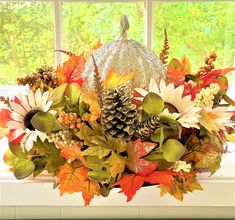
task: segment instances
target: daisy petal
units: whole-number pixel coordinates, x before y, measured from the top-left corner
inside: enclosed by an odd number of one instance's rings
[[[27,151],[30,151],[32,149],[34,140],[35,140],[35,135],[36,134],[33,133],[29,134],[29,135],[25,143],[25,147]]]
[[[149,88],[149,92],[153,92],[154,93],[159,94],[159,91],[158,86],[155,80],[156,79],[151,78],[150,81]]]
[[[20,128],[18,129],[17,129],[12,133],[13,139],[15,139],[19,137],[20,136],[25,133],[25,130]]]
[[[9,129],[14,129],[12,130],[21,128],[24,129],[25,128],[23,123],[21,122],[13,121],[9,121],[8,120],[7,125]]]
[[[38,135],[42,142],[44,142],[47,136],[47,134],[43,132],[41,132],[37,130],[36,131],[37,135]]]
[[[10,114],[11,118],[14,120],[19,122],[23,122],[24,118],[23,116],[15,112],[14,112]]]
[[[42,97],[41,90],[39,89],[37,89],[35,93],[35,98],[36,106],[42,108]]]
[[[141,88],[135,88],[135,90],[143,96],[146,96],[148,93],[148,91]]]
[[[48,101],[46,105],[41,109],[46,112],[50,109],[50,108],[53,102],[54,101]]]
[[[48,90],[47,92],[43,93],[42,98],[42,109],[44,109],[47,103],[49,95],[50,94]]]
[[[31,108],[26,97],[23,95],[23,96],[19,98],[21,102],[22,105],[26,111],[30,111],[31,109]]]
[[[33,91],[32,93],[31,91],[28,97],[28,100],[31,107],[32,108],[36,107],[35,99]]]
[[[23,116],[25,116],[27,113],[25,109],[20,105],[14,102],[10,102],[10,105],[13,110],[19,114]]]

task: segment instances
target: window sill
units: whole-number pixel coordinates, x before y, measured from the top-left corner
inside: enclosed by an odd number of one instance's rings
[[[126,203],[126,197],[122,194],[118,193],[121,189],[113,189],[108,198],[99,197],[94,199],[91,203],[91,206],[175,206],[179,207],[198,206],[230,206],[235,207],[235,177],[227,177],[217,176],[209,178],[202,174],[198,179],[204,189],[203,191],[198,191],[185,195],[185,198],[183,202],[178,201],[169,195],[165,195],[161,199],[159,190],[154,186],[141,188],[130,203]],[[30,179],[26,181],[18,181],[8,174],[1,177],[0,188],[0,196],[1,194],[0,206],[83,206],[83,201],[80,193],[76,193],[72,195],[66,195],[60,196],[59,190],[53,190],[53,178],[47,175],[42,175],[35,180]]]

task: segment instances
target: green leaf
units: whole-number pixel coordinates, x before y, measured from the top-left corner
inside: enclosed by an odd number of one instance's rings
[[[105,181],[111,177],[111,174],[110,173],[106,171],[101,170],[99,171],[91,171],[88,173],[88,177],[97,182]]]
[[[42,132],[48,133],[54,131],[59,130],[65,128],[56,120],[55,116],[48,112],[39,112],[33,116],[31,120],[31,124],[32,124],[34,128]]]
[[[69,98],[72,105],[74,105],[78,103],[81,92],[81,88],[80,88],[79,84],[75,83],[71,83],[68,88],[67,93],[68,98]]]
[[[17,160],[13,168],[13,173],[16,178],[16,179],[21,180],[19,179],[23,179],[27,177],[33,173],[35,168],[35,164],[30,160],[25,159],[23,158],[19,158],[21,159]]]
[[[90,169],[95,170],[107,170],[108,168],[108,163],[103,160],[104,159],[99,159],[98,156],[85,156],[85,159]]]
[[[169,162],[174,162],[180,159],[184,154],[186,150],[185,146],[184,146],[178,141],[174,139],[170,139],[166,140],[162,147],[163,155],[165,159]]]
[[[9,166],[14,166],[14,165],[19,158],[20,157],[17,157],[14,153],[13,155],[12,151],[8,148],[4,155],[3,159],[5,164]]]
[[[106,156],[111,152],[111,149],[104,148],[100,146],[91,146],[89,147],[85,150],[83,151],[83,155],[98,156],[99,159],[101,159]]]
[[[53,90],[50,94],[49,100],[53,101],[52,106],[53,107],[59,104],[62,100],[64,96],[65,90],[67,86],[66,82],[65,84],[63,84]]]
[[[182,128],[182,126],[178,121],[165,116],[161,116],[160,119],[160,123],[168,126],[175,131],[178,131],[178,135],[180,139],[181,138]]]
[[[162,98],[158,95],[152,92],[149,93],[144,97],[143,104],[142,106],[144,111],[148,114],[153,115],[157,115],[162,112],[162,111],[164,108],[164,102]]]
[[[171,168],[174,163],[173,162],[169,162],[163,159],[158,159],[160,160],[156,160],[157,164],[158,164],[157,167],[158,170],[165,170]]]
[[[160,159],[163,159],[164,158],[162,153],[158,154],[160,153],[153,153],[143,158],[148,161],[156,161]]]
[[[20,144],[14,144],[10,142],[9,143],[9,148],[14,155],[20,158],[28,158],[28,154],[23,152],[21,147]]]
[[[171,136],[174,136],[178,134],[178,131],[176,131],[170,128],[163,128],[161,125],[161,127],[157,129],[153,135],[151,136],[151,140],[155,142],[159,142],[159,146],[161,147],[163,142],[164,142],[164,140]]]

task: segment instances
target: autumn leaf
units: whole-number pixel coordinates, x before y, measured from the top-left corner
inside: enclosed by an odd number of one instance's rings
[[[127,167],[136,173],[143,171],[144,169],[153,163],[154,162],[150,162],[143,159],[140,159],[150,153],[157,145],[156,143],[148,142],[141,142],[141,139],[137,139],[134,143],[133,141],[133,145],[127,145],[128,161]]]
[[[118,155],[114,152],[113,151],[111,155],[107,160],[107,161],[110,167],[110,173],[113,178],[116,178],[117,175],[118,177],[124,172],[125,166],[125,159],[122,157]]]
[[[110,88],[114,88],[118,86],[119,85],[124,84],[132,80],[136,74],[136,72],[124,73],[118,73],[113,69],[111,69],[107,74],[105,80],[103,81],[103,85],[105,89]]]
[[[70,194],[74,192],[79,192],[80,190],[81,183],[85,182],[87,179],[87,174],[89,171],[89,169],[85,167],[81,167],[75,168],[68,164],[64,164],[64,165],[60,167],[60,171],[57,176],[57,180],[58,182],[61,195],[65,194],[63,193],[68,193]]]
[[[92,198],[93,200],[94,195],[100,195],[100,188],[99,184],[89,179],[88,176],[89,169],[83,166],[81,167],[75,168],[68,164],[66,164],[62,166],[61,165],[59,174],[57,176],[57,180],[61,194],[62,196],[65,192],[70,194],[76,192],[82,192],[82,195],[85,202],[85,206],[89,205],[89,204]]]
[[[174,179],[174,176],[178,176],[181,175],[171,170],[159,171],[153,171],[153,167],[150,171],[152,172],[146,172],[134,174],[130,174],[117,181],[116,183],[112,184],[112,186],[120,185],[121,189],[120,193],[121,192],[123,192],[127,197],[127,202],[131,200],[137,191],[138,190],[143,186],[144,182],[147,182],[153,184],[161,184],[166,186],[170,189],[174,188],[172,183]],[[156,170],[156,165],[155,168]]]
[[[189,59],[185,56],[183,56],[181,61],[177,60],[179,59],[174,58],[171,60],[167,67],[167,77],[169,81],[169,82],[182,81],[180,80],[184,79],[185,75],[191,73],[191,65]]]
[[[100,38],[95,45],[87,52],[85,54],[85,59],[88,60],[92,54],[102,46]]]
[[[85,156],[86,155],[94,156],[98,156],[99,159],[103,159],[102,158],[107,156],[111,151],[112,150],[101,146],[91,146],[89,147],[81,153]]]
[[[65,61],[61,67],[60,64],[57,68],[56,73],[58,86],[59,85],[66,83],[70,84],[73,83],[77,83],[81,86],[83,82],[82,77],[81,75],[84,70],[86,61],[84,57],[84,55],[83,53],[78,56],[74,54],[72,54],[66,62]]]
[[[90,201],[94,198],[94,195],[99,196],[100,194],[100,187],[98,183],[91,180],[87,179],[83,184],[81,188],[82,194],[82,196],[85,202],[85,206],[89,205]]]
[[[8,128],[6,124],[8,121],[12,120],[10,114],[11,114],[10,110],[2,108],[0,110],[0,127],[3,128]]]
[[[88,167],[88,166],[83,156],[83,152],[81,150],[81,146],[77,145],[70,146],[66,145],[64,145],[57,143],[56,146],[61,149],[61,156],[68,160],[69,159],[79,159],[84,166]]]
[[[89,110],[91,114],[90,121],[94,121],[99,118],[101,113],[101,109],[99,103],[97,94],[93,92],[84,91],[81,95],[80,100],[81,102],[85,102],[84,103],[89,105]]]

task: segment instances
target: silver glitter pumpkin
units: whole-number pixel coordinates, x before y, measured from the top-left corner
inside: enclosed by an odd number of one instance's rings
[[[129,23],[126,15],[121,15],[121,30],[122,28],[121,36],[110,42],[100,47],[93,55],[99,70],[102,80],[105,79],[106,75],[110,69],[115,69],[116,72],[121,74],[130,72],[135,71],[136,75],[133,82],[135,86],[139,86],[143,87],[149,84],[150,78],[155,78],[158,83],[161,78],[165,78],[165,70],[163,65],[158,57],[154,53],[154,52],[133,39],[129,39],[127,35],[127,31],[129,28]],[[91,89],[93,87],[93,83],[94,67],[92,58],[90,58],[86,64],[85,69],[83,73],[83,77],[87,79],[87,87]]]

